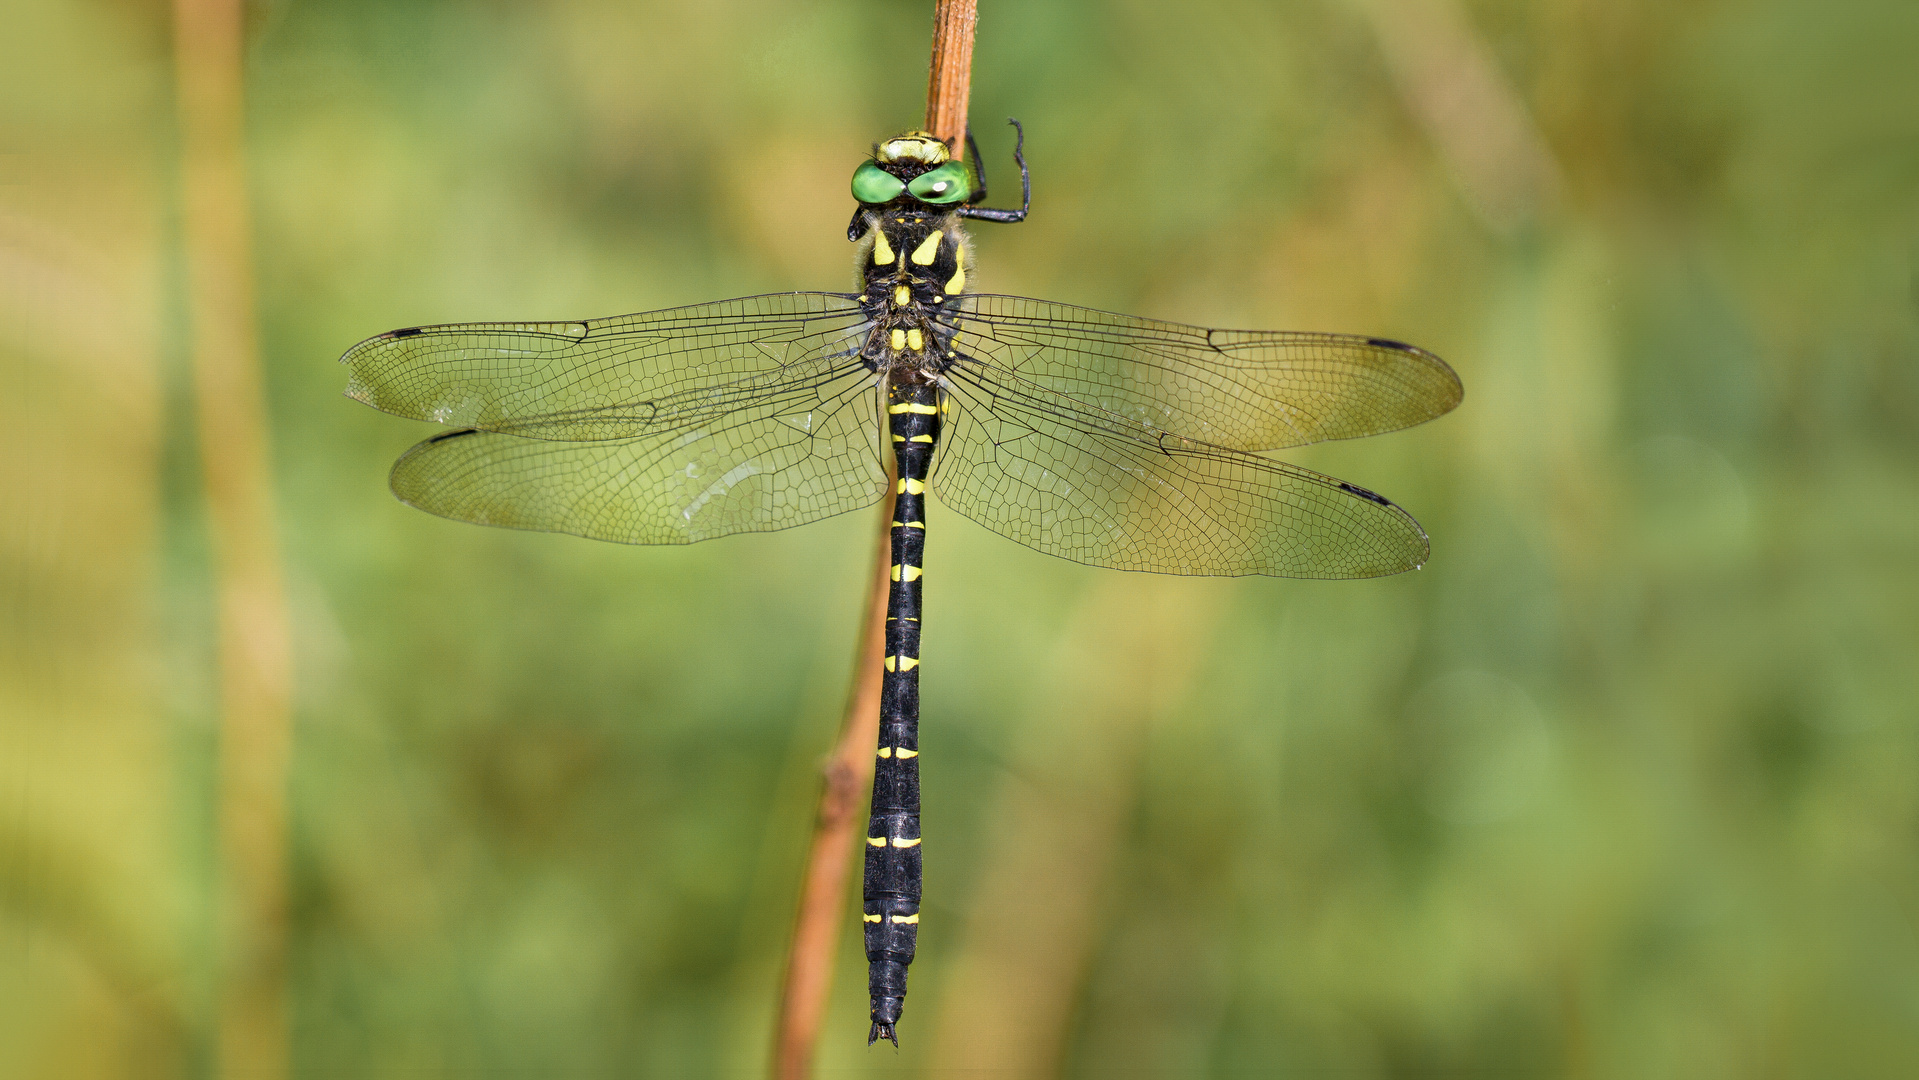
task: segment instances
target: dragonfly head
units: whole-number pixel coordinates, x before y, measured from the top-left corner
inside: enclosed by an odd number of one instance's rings
[[[862,204],[871,206],[886,205],[902,198],[937,206],[960,204],[972,197],[974,189],[971,174],[962,162],[952,160],[949,148],[932,134],[922,131],[911,131],[877,144],[872,159],[861,163],[852,177],[852,193]]]

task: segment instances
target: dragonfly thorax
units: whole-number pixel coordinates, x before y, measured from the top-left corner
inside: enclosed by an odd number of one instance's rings
[[[959,360],[951,348],[953,333],[949,310],[966,290],[970,243],[956,213],[929,212],[921,207],[869,211],[864,215],[868,228],[860,248],[861,304],[873,326],[860,355],[872,370],[883,373],[905,368],[935,375]]]

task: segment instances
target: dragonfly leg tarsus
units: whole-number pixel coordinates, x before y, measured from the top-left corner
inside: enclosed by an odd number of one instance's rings
[[[1016,129],[1015,161],[1020,170],[1022,183],[1022,207],[1017,210],[963,206],[957,211],[961,216],[974,219],[1004,223],[1015,223],[1025,220],[1030,209],[1031,194],[1030,173],[1023,156],[1023,126],[1013,117],[1008,120]],[[976,147],[974,151],[975,169],[982,181],[978,197],[985,198],[984,172],[978,167]],[[969,130],[968,137],[970,146],[971,135]]]

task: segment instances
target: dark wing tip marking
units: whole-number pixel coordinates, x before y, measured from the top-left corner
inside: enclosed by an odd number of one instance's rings
[[[391,331],[383,336],[387,338],[401,338],[419,335],[423,333],[424,327],[411,327],[403,328]]]
[[[468,428],[447,432],[434,436],[424,441],[429,444],[442,442],[461,437],[479,434],[479,429]]]
[[[1390,500],[1370,490],[1342,481],[1338,485],[1340,489],[1382,506],[1391,507],[1396,506]]]
[[[1367,344],[1377,347],[1386,348],[1416,354],[1423,351],[1414,346],[1397,340],[1369,336],[1366,340]]]

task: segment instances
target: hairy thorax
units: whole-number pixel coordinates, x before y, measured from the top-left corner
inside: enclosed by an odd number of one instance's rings
[[[870,368],[897,383],[931,382],[957,359],[952,346],[952,321],[942,318],[945,307],[965,291],[971,260],[970,243],[955,212],[937,213],[918,207],[867,212],[867,229],[859,250],[862,281],[861,303],[873,325],[861,355]]]

